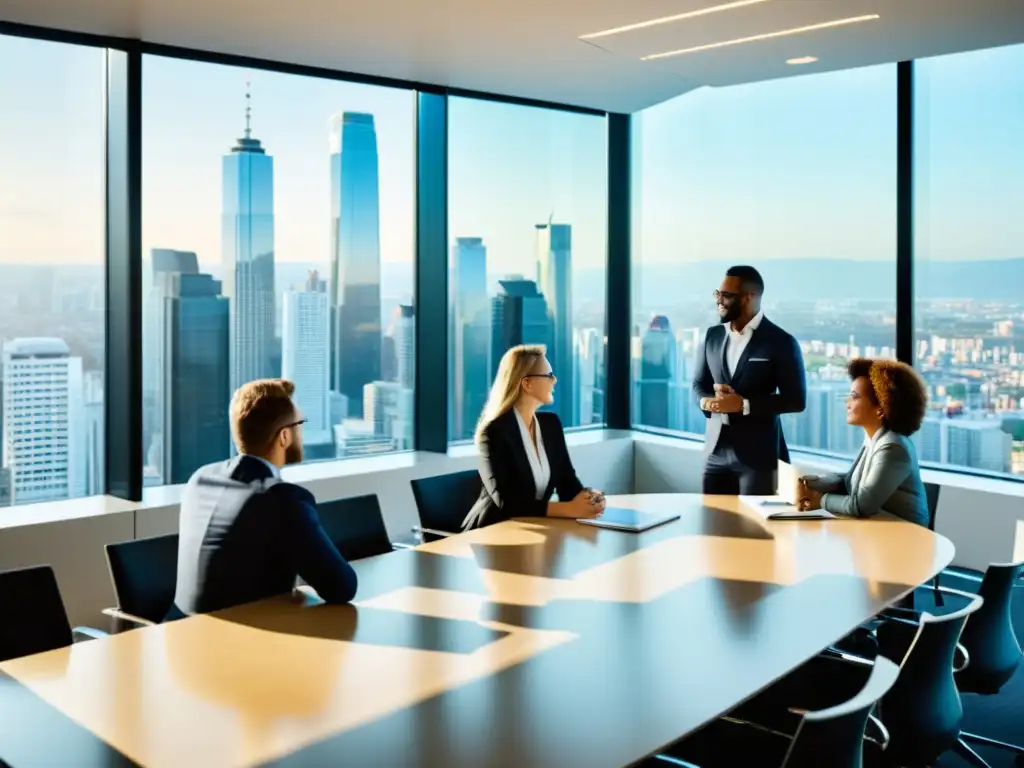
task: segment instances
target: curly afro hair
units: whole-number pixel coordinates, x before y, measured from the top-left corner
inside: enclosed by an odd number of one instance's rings
[[[925,417],[928,396],[924,381],[914,369],[905,363],[884,359],[855,358],[849,361],[847,368],[851,381],[864,376],[870,382],[872,402],[881,407],[884,425],[895,432],[908,437],[918,431]]]

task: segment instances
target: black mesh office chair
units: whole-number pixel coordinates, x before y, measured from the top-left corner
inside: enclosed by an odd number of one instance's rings
[[[49,565],[0,572],[0,633],[0,662],[65,647],[78,640],[105,638],[106,633],[89,627],[71,627],[53,570]]]
[[[411,483],[421,525],[413,530],[421,536],[423,541],[433,541],[461,532],[464,519],[478,499],[483,486],[479,473],[476,469],[414,480]]]
[[[392,552],[394,548],[388,536],[378,499],[375,493],[363,496],[341,499],[317,504],[318,515],[322,526],[331,540],[345,559],[351,561]]]
[[[701,749],[702,755],[714,755],[701,760],[699,767],[748,765],[752,755],[756,755],[757,765],[787,768],[862,768],[865,741],[875,741],[884,751],[889,738],[885,728],[871,713],[877,702],[891,689],[899,674],[899,667],[887,658],[879,657],[871,664],[872,668],[862,689],[845,702],[826,709],[802,713],[795,733],[791,735],[728,718],[724,718],[705,729],[701,737],[706,743]],[[665,768],[669,765],[697,767],[696,763],[669,754],[657,756],[647,764],[652,768]],[[867,736],[869,723],[878,736]]]
[[[178,545],[179,539],[178,533],[105,545],[105,551],[110,575],[117,602],[116,608],[107,608],[103,612],[115,620],[117,630],[130,629],[161,623],[174,601],[176,586]]]
[[[1024,655],[1012,624],[1011,609],[1013,590],[1024,570],[1024,560],[1015,563],[990,565],[984,574],[978,593],[985,603],[965,625],[960,640],[969,660],[968,665],[956,674],[956,684],[961,694],[996,695],[1016,672]],[[1017,753],[1016,764],[1024,767],[1024,746],[1011,744],[977,734],[963,732],[958,739],[963,745],[976,744],[996,747]]]

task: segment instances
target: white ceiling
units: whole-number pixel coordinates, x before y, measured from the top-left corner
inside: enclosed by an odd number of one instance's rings
[[[351,0],[0,0],[0,20],[142,40],[150,42],[261,58],[621,112],[633,112],[699,86],[719,86],[1002,45],[1024,40],[1024,0],[773,0],[584,42],[579,35],[723,4],[726,0]],[[643,62],[640,56],[873,13],[881,14],[880,20]],[[798,67],[787,65],[785,59],[807,55],[819,57],[818,63]]]

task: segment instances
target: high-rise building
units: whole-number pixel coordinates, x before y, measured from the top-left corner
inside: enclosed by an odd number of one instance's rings
[[[282,376],[295,384],[295,402],[307,421],[303,435],[305,443],[320,445],[332,442],[330,403],[330,306],[325,284],[314,269],[309,274],[304,290],[291,290],[284,293],[282,328],[282,347],[283,351]]]
[[[450,356],[452,367],[451,373],[450,438],[455,440],[468,439],[472,436],[487,397],[490,384],[488,360],[491,337],[491,321],[487,291],[486,247],[480,237],[461,237],[456,239],[452,252],[452,275],[451,284],[452,298],[451,336],[453,348]]]
[[[81,358],[71,356],[67,344],[60,338],[22,338],[4,342],[2,356],[3,406],[3,466],[10,472],[10,504],[21,504],[72,498],[85,495],[87,489],[84,450],[83,378]]]
[[[230,299],[230,365],[232,389],[252,380],[280,375],[274,364],[275,351],[274,206],[273,158],[268,155],[258,139],[251,138],[250,113],[247,103],[244,136],[239,139],[222,161],[222,258],[224,295]]]
[[[522,344],[544,344],[550,351],[552,330],[545,297],[538,289],[535,281],[519,278],[511,278],[499,281],[502,292],[492,298],[492,309],[491,379],[495,378],[501,358],[509,348]],[[556,389],[556,402],[562,395],[562,385],[560,381]]]
[[[144,305],[143,378],[144,418],[143,445],[146,450],[150,450],[154,440],[161,441],[163,433],[163,417],[164,413],[162,368],[164,353],[164,322],[165,274],[195,274],[199,272],[197,255],[193,252],[161,248],[155,248],[150,251],[150,268],[148,272],[146,299]]]
[[[415,383],[415,311],[412,305],[400,304],[395,310],[388,336],[392,337],[396,360],[396,372],[395,379],[401,388],[413,391]]]
[[[159,460],[162,480],[165,484],[185,483],[197,467],[224,459],[230,453],[231,445],[228,408],[231,396],[231,371],[229,361],[231,319],[228,299],[221,295],[221,283],[207,274],[175,274],[165,276],[164,301],[164,353],[162,371],[165,390],[164,405],[164,431]]]
[[[667,317],[663,315],[655,315],[651,320],[641,340],[641,353],[639,365],[639,376],[636,383],[639,412],[639,423],[651,427],[670,429],[678,429],[678,406],[675,383],[677,345]]]
[[[367,384],[364,388],[364,403],[365,423],[371,427],[373,435],[379,438],[389,438],[392,442],[392,450],[410,450],[412,445],[413,390],[402,386],[397,382],[378,382]]]
[[[102,371],[89,371],[84,374],[84,425],[85,495],[100,495],[105,493],[105,449],[104,376]]]
[[[947,454],[943,457],[945,463],[970,468],[994,472],[1007,473],[1011,472],[1012,436],[1007,432],[1003,431],[1001,421],[985,419],[968,420],[950,419],[942,421],[943,429],[947,432],[945,443]]]
[[[553,408],[559,415],[565,425],[577,425],[579,421],[574,373],[573,321],[572,314],[572,235],[571,226],[567,224],[557,224],[550,222],[536,225],[537,268],[538,274],[537,280],[539,289],[546,297],[548,312],[551,322],[551,347],[548,357],[559,380],[558,389],[559,393]]]
[[[584,328],[578,334],[578,386],[580,425],[601,424],[604,420],[604,336],[597,328]]]
[[[363,386],[381,378],[382,336],[381,327],[378,148],[373,114],[346,112],[331,119],[330,147],[332,232],[331,277],[333,324],[332,387],[347,398],[351,416],[362,416]]]

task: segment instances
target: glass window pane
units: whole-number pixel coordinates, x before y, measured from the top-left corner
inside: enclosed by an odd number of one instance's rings
[[[409,91],[149,56],[143,62],[144,433],[146,485],[185,482],[196,468],[232,454],[227,407],[234,388],[253,379],[284,376],[296,384],[295,399],[304,416],[305,460],[313,460],[410,449],[412,434],[413,341],[414,165],[415,98]]]
[[[509,347],[523,343],[545,343],[557,382],[553,406],[566,427],[600,424],[604,421],[605,282],[607,223],[607,135],[604,117],[463,98],[449,99],[448,156],[450,264],[450,373],[449,434],[452,441],[471,439],[502,355]]]
[[[0,365],[2,462],[0,466],[0,506],[64,499],[104,493],[105,241],[105,50],[0,35],[0,110]]]
[[[921,460],[968,469],[1024,476],[1024,218],[1020,215],[1024,192],[1024,46],[1020,45],[922,60],[915,63],[915,176],[915,232],[916,362],[930,389],[931,409],[917,440]]]
[[[849,455],[860,447],[864,435],[846,424],[844,399],[850,388],[844,366],[849,357],[895,357],[896,147],[896,65],[888,65],[722,88],[702,88],[641,112],[634,128],[634,241],[633,424],[702,435],[706,424],[692,390],[695,360],[708,326],[718,322],[713,294],[730,265],[753,265],[767,283],[762,306],[765,316],[798,339],[807,369],[808,399],[804,413],[783,415],[782,424],[788,446]]]

